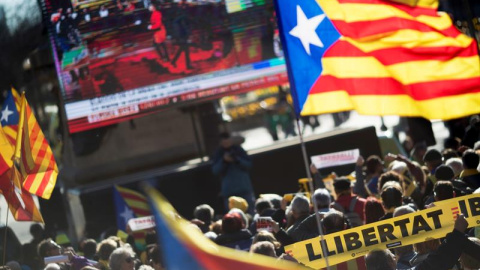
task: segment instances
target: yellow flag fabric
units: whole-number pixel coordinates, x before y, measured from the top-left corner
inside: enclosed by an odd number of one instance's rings
[[[19,125],[19,130],[17,136],[15,156],[20,158],[20,169],[23,179],[23,187],[29,192],[45,199],[49,199],[55,186],[58,174],[58,168],[52,151],[23,93],[22,98]]]

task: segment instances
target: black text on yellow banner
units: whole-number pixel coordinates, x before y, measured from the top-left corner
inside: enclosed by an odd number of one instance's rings
[[[292,255],[300,262],[315,269],[319,269],[326,266],[324,256],[328,256],[329,264],[333,265],[363,256],[371,250],[376,249],[380,249],[393,248],[425,241],[434,238],[441,238],[453,230],[455,219],[458,214],[463,213],[468,221],[470,227],[480,226],[480,194],[472,194],[472,195],[451,199],[437,203],[435,207],[390,219],[358,227],[324,236],[325,246],[325,250],[322,251],[320,237],[314,238],[293,244],[285,247],[285,250]]]

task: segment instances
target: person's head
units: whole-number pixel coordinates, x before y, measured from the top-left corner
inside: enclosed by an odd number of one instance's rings
[[[446,165],[452,168],[454,172],[454,178],[458,178],[461,173],[463,169],[463,163],[461,158],[451,158],[446,161]]]
[[[391,251],[387,249],[385,250],[375,250],[371,251],[366,255],[365,260],[367,270],[394,270],[396,269],[396,265],[395,256],[390,252]]]
[[[436,168],[442,164],[443,160],[443,158],[441,154],[438,150],[434,149],[429,149],[425,154],[423,158],[423,160],[425,164],[429,170],[430,171],[434,170]]]
[[[239,215],[242,219],[243,228],[245,229],[248,228],[249,224],[249,220],[246,214],[241,210],[237,208],[233,208],[227,213],[235,213]]]
[[[155,244],[147,247],[147,258],[149,265],[153,267],[156,270],[162,270],[163,268],[163,262],[160,251],[159,246]]]
[[[10,268],[12,270],[22,270],[22,268],[20,264],[18,263],[20,262],[14,261],[10,261],[6,263],[6,266]]]
[[[111,270],[134,270],[135,268],[135,254],[134,252],[129,245],[124,245],[126,246],[115,249],[112,253],[109,258],[109,266]]]
[[[150,4],[148,8],[150,12],[151,11],[152,12],[157,10],[156,6],[154,4]]]
[[[435,201],[440,201],[450,199],[455,197],[455,194],[452,183],[449,181],[437,181],[434,186],[434,197]]]
[[[416,160],[418,161],[422,161],[425,154],[427,150],[427,146],[425,141],[415,143],[410,155]]]
[[[227,234],[234,233],[240,231],[244,227],[242,218],[241,217],[238,213],[230,213],[225,215],[222,219],[222,229],[223,233]]]
[[[463,252],[460,258],[460,261],[465,270],[473,270],[480,269],[480,261],[479,261],[472,257],[464,253]],[[476,244],[476,245],[480,245],[480,239],[473,237],[469,237],[469,241],[470,241]]]
[[[271,208],[277,209],[281,209],[281,202],[283,198],[279,195],[278,194],[274,194],[270,193],[271,194],[262,194],[261,197],[266,199],[270,201],[273,207]]]
[[[328,190],[324,188],[318,188],[320,189],[316,189],[313,195],[314,199],[314,203],[315,201],[318,208],[318,209],[327,208],[329,208],[331,201],[331,196]]]
[[[450,167],[446,165],[441,165],[436,169],[435,174],[435,176],[437,180],[451,181],[453,180],[455,175],[453,169]]]
[[[477,154],[480,149],[480,141],[478,141],[474,143],[473,150],[477,152]]]
[[[107,238],[108,239],[109,239],[113,241],[116,245],[116,247],[121,247],[125,244],[124,243],[121,238],[116,235],[112,235]]]
[[[366,164],[366,170],[367,174],[371,175],[380,174],[383,170],[383,162],[381,158],[379,156],[375,155],[372,155],[368,157],[365,164]]]
[[[228,149],[233,146],[233,142],[230,133],[226,132],[222,132],[220,135],[220,144],[222,148],[227,149]]]
[[[461,145],[461,139],[460,139],[456,137],[450,137],[446,139],[445,138],[444,145],[444,149],[451,149],[456,151]],[[444,157],[445,159],[445,156]]]
[[[402,183],[403,179],[402,175],[401,175],[395,171],[388,171],[388,172],[381,174],[378,181],[378,190],[382,190],[382,189],[387,182],[392,181],[398,182],[400,184]]]
[[[38,246],[38,255],[42,258],[53,256],[61,255],[62,250],[61,246],[56,243],[52,239],[48,238],[40,242]]]
[[[385,184],[381,192],[381,196],[383,205],[386,211],[387,210],[398,207],[402,205],[402,196],[403,192],[399,182],[390,181],[386,183]]]
[[[416,211],[413,208],[407,205],[404,206],[396,207],[393,213],[393,217],[396,217],[411,213],[413,213]]]
[[[94,255],[96,254],[97,246],[97,242],[93,239],[87,239],[83,241],[83,250],[84,256],[88,259],[93,259]]]
[[[218,235],[222,234],[222,219],[220,219],[218,220],[211,225],[211,231],[217,234]]]
[[[145,244],[148,245],[156,244],[157,242],[157,236],[156,231],[150,231],[146,233],[145,238]]]
[[[255,210],[259,215],[263,214],[261,213],[267,209],[273,209],[273,205],[268,199],[264,198],[260,198],[256,200],[255,206]]]
[[[155,270],[152,266],[148,265],[144,265],[146,264],[142,265],[137,269],[140,270]]]
[[[324,229],[324,234],[329,234],[341,231],[347,228],[346,220],[343,213],[335,210],[333,210],[325,214],[325,215],[322,220],[322,224]]]
[[[308,200],[305,196],[301,194],[297,194],[292,201],[292,202],[290,207],[292,212],[292,216],[296,219],[309,214],[310,210],[310,205]]]
[[[415,211],[413,208],[407,205],[403,206],[401,206],[396,208],[393,213],[393,217],[396,217],[412,213],[416,212]],[[413,252],[414,251],[413,246],[414,245],[404,245],[406,246],[399,247],[394,249],[394,251],[397,256],[401,256],[404,254],[409,254]]]
[[[383,208],[382,203],[379,201],[374,197],[368,197],[365,206],[365,223],[367,224],[375,222],[380,220],[381,217],[384,216],[385,212]]]
[[[480,128],[480,116],[478,115],[474,115],[470,117],[470,126],[473,127]]]
[[[254,253],[268,256],[276,258],[275,248],[273,244],[271,242],[265,241],[261,241],[252,245],[250,249],[250,253]]]
[[[97,248],[97,253],[99,257],[99,259],[104,261],[108,261],[110,256],[112,253],[117,247],[117,243],[114,241],[110,239],[106,239],[102,241],[101,241]]]
[[[87,265],[83,267],[79,270],[98,270],[98,268],[93,266]]]
[[[248,209],[249,205],[247,201],[244,198],[236,196],[230,196],[228,199],[229,205],[229,209],[237,208],[241,210],[246,213]]]
[[[443,150],[442,153],[443,159],[445,163],[448,159],[459,157],[458,156],[457,151],[450,148],[447,148]]]
[[[464,152],[462,156],[462,160],[464,169],[477,169],[480,160],[480,156],[472,150],[469,149]]]
[[[46,265],[44,269],[45,270],[61,270],[60,266],[58,264],[54,263],[50,263]],[[10,268],[6,269],[3,270],[10,270]]]
[[[351,183],[349,179],[345,177],[339,177],[335,179],[333,184],[334,186],[334,190],[337,196],[337,197],[343,195],[350,195],[351,193]]]
[[[206,204],[203,204],[196,207],[193,214],[195,218],[202,221],[206,224],[210,224],[214,216],[214,211],[212,207]]]
[[[267,241],[272,243],[277,250],[278,247],[279,249],[281,245],[277,240],[273,234],[267,231],[259,231],[255,236],[252,241],[252,245],[259,242],[263,241]]]
[[[395,160],[391,162],[389,166],[389,171],[393,171],[401,175],[403,175],[408,169],[407,164],[404,162]]]
[[[44,236],[44,230],[41,224],[37,223],[35,223],[30,226],[30,233],[35,240],[39,240],[43,238]]]

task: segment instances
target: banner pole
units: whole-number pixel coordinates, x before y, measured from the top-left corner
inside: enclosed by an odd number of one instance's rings
[[[11,170],[11,175],[10,179],[11,183],[11,187],[12,191],[8,193],[8,201],[6,196],[5,198],[7,201],[7,206],[6,219],[4,237],[3,257],[3,258],[2,262],[4,266],[6,263],[6,255],[7,245],[7,241],[8,233],[7,235],[8,229],[8,222],[9,218],[10,204],[12,192],[15,192],[14,184],[13,182],[15,170],[15,158],[13,158],[13,164]]]
[[[328,256],[325,251],[327,250],[325,241],[324,240],[324,235],[320,217],[318,210],[318,208],[315,197],[313,196],[314,192],[313,179],[309,167],[309,163],[302,131],[300,127],[300,119],[297,115],[296,123],[299,135],[303,158],[306,171],[310,190],[311,194],[311,198],[314,209],[316,219],[317,227],[320,237],[320,241],[322,249],[322,253],[324,257],[327,269],[330,270],[330,268],[328,260]]]

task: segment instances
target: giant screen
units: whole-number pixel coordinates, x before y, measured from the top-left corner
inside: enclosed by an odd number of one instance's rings
[[[269,86],[283,84],[288,81],[273,8],[271,0],[184,1],[116,0],[43,0],[44,17],[49,27],[55,62],[62,89],[62,94],[70,132],[74,133],[123,121],[162,110],[174,105],[210,99]]]

